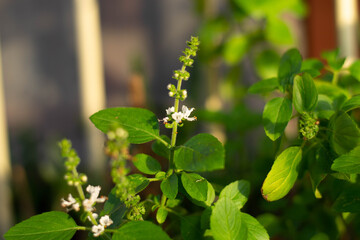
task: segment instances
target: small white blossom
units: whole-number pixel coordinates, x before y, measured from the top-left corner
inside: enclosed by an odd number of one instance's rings
[[[172,97],[176,94],[174,92],[170,91],[169,94],[170,97]]]
[[[110,216],[106,215],[102,217],[101,217],[99,221],[102,226],[106,227],[110,226],[113,222],[109,217]]]
[[[178,123],[180,123],[182,120],[184,116],[182,112],[176,112],[171,115],[174,120]]]
[[[76,211],[79,211],[80,209],[80,205],[76,200],[70,193],[68,196],[68,200],[66,200],[62,198],[61,201],[61,205],[62,207],[66,207],[67,209],[67,211],[69,211],[73,209]]]
[[[104,226],[102,225],[93,225],[92,228],[92,230],[94,237],[97,237],[104,232]]]
[[[90,199],[84,199],[83,202],[83,206],[85,211],[87,211],[91,212],[95,209],[93,207],[94,201],[93,201]]]
[[[100,186],[94,186],[88,185],[86,189],[87,192],[91,194],[90,199],[91,200],[94,202],[95,202],[99,195],[101,188]]]
[[[169,117],[166,117],[161,120],[166,124],[170,119],[169,118]]]
[[[186,98],[187,98],[187,90],[183,90],[182,94],[183,92],[183,97]]]
[[[195,108],[188,109],[188,107],[184,105],[182,107],[183,118],[189,121],[195,121],[196,119],[196,117],[189,117],[191,113],[194,109]]]
[[[175,112],[175,107],[173,106],[171,107],[170,107],[167,109],[166,110],[167,115],[170,115]]]
[[[122,128],[117,128],[116,130],[116,134],[119,138],[124,139],[128,137],[128,132]]]
[[[168,84],[167,87],[168,91],[169,90],[172,88],[172,84]]]

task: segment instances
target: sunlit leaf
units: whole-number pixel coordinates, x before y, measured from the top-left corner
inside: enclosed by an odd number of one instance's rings
[[[266,240],[270,239],[268,234],[266,230],[255,218],[250,215],[245,213],[241,213],[242,223],[246,225],[247,229],[247,234],[248,234],[246,239],[249,240]]]
[[[248,198],[250,191],[250,184],[248,181],[244,180],[239,180],[229,184],[220,192],[219,199],[220,199],[225,197],[231,199],[236,205],[239,210],[244,206],[248,199]]]
[[[297,178],[299,170],[298,168],[302,157],[302,149],[299,147],[289,147],[282,152],[276,159],[262,186],[262,194],[264,198],[268,201],[275,201],[283,197],[290,191],[294,184]]]
[[[17,224],[10,229],[4,236],[5,240],[69,240],[72,238],[76,231],[80,229],[72,218],[67,214],[63,212],[51,211],[34,216]]]
[[[233,201],[227,198],[220,198],[216,203],[211,215],[210,221],[210,225],[213,236],[215,240],[243,240],[247,239],[247,230],[246,225],[242,223],[242,219],[241,214],[237,207]]]

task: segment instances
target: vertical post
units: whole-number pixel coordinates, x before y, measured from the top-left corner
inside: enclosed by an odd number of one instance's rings
[[[89,120],[89,117],[94,113],[104,108],[105,108],[105,94],[104,77],[102,61],[102,52],[99,5],[97,0],[74,0],[74,13],[75,17],[78,58],[78,65],[80,81],[80,90],[82,114],[82,118],[85,129],[85,135],[87,143],[87,158],[90,164],[90,171],[93,173],[104,173],[104,169],[105,165],[102,148],[104,140],[101,132],[94,127]]]
[[[358,13],[357,0],[335,0],[335,12],[336,20],[337,36],[338,44],[340,51],[341,56],[347,56],[347,61],[345,65],[351,64],[358,56],[358,41],[357,37],[358,33]]]
[[[0,134],[0,195],[0,237],[12,226],[13,222],[10,185],[11,169],[8,139],[8,135],[6,117],[5,100],[2,75],[3,77],[2,66],[1,43],[0,41]]]

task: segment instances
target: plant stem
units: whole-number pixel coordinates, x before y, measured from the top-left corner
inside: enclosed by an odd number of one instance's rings
[[[332,84],[337,85],[338,83],[339,75],[339,71],[333,71],[333,75]]]
[[[85,195],[81,186],[81,184],[77,184],[76,187],[78,193],[81,200],[82,202],[85,198]],[[74,177],[77,179],[79,178],[79,175],[76,169],[77,168],[73,168],[72,172]]]

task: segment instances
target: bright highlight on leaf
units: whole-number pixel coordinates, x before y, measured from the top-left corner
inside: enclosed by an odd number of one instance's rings
[[[298,167],[302,158],[302,149],[299,147],[289,147],[280,154],[276,159],[262,186],[262,194],[264,198],[268,201],[275,201],[285,196],[290,190],[293,186],[297,178],[298,174]]]

